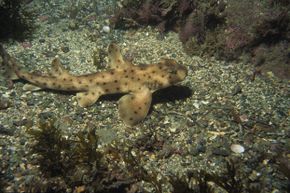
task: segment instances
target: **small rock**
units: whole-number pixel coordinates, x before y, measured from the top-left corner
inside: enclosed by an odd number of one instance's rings
[[[76,21],[75,20],[71,20],[69,23],[68,28],[72,30],[74,30],[78,29],[78,25]]]
[[[18,126],[23,126],[27,124],[28,122],[28,120],[26,119],[21,119],[23,120],[15,121],[14,120],[13,125]]]
[[[212,152],[214,155],[218,155],[226,157],[227,156],[229,156],[229,152],[227,150],[220,148],[216,148],[212,150]]]
[[[3,135],[8,135],[12,136],[13,135],[15,130],[11,128],[9,128],[9,129],[5,127],[2,125],[0,125],[0,134]]]
[[[39,43],[45,43],[45,39],[44,38],[40,38],[42,39],[39,39]]]
[[[2,110],[6,109],[10,107],[11,103],[8,99],[1,97],[0,100],[0,110]]]
[[[108,33],[110,33],[110,27],[108,26],[103,26],[102,31]]]
[[[232,96],[234,96],[238,94],[242,93],[242,89],[240,85],[236,85],[233,90],[232,92]]]
[[[64,53],[66,53],[70,51],[69,47],[67,46],[62,46],[61,49]]]
[[[245,150],[246,149],[242,146],[238,144],[232,144],[230,148],[234,153],[243,153]]]

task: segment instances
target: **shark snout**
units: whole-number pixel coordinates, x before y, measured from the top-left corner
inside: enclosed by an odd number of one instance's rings
[[[188,72],[186,67],[182,65],[178,65],[177,71],[177,75],[180,81],[184,80],[187,75]]]

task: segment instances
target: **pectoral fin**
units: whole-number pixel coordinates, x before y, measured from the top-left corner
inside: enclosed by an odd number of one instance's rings
[[[103,93],[104,93],[102,89],[100,88],[96,88],[92,89],[86,92],[81,92],[77,93],[76,98],[79,105],[79,106],[84,107],[90,106],[90,105],[94,104]]]
[[[132,126],[138,123],[144,119],[148,113],[151,104],[152,96],[151,91],[147,88],[143,88],[142,91],[129,94],[126,95],[122,97],[119,101],[119,115],[122,120],[127,124],[131,126]]]
[[[23,86],[23,90],[28,91],[37,91],[43,89],[40,87],[36,86],[32,84],[28,84],[30,83],[26,84]]]

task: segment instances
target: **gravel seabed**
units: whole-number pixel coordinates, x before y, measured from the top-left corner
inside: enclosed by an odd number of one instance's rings
[[[119,44],[124,55],[133,59],[134,64],[147,64],[157,62],[163,58],[172,58],[184,64],[188,69],[188,75],[184,81],[177,86],[160,91],[154,94],[152,109],[149,114],[143,122],[132,128],[128,127],[118,118],[117,105],[118,98],[103,97],[92,106],[87,108],[78,107],[71,93],[67,94],[58,92],[46,91],[28,92],[23,90],[24,81],[16,81],[11,89],[1,81],[1,89],[0,132],[1,172],[6,186],[2,189],[6,192],[23,192],[27,186],[27,179],[33,176],[42,176],[37,171],[37,167],[28,160],[30,140],[26,131],[28,125],[36,129],[40,113],[52,113],[57,118],[64,135],[69,137],[93,125],[100,138],[100,149],[109,144],[126,148],[130,145],[132,155],[138,155],[140,164],[149,172],[158,173],[158,179],[167,179],[171,175],[183,178],[190,170],[204,170],[212,173],[221,174],[225,169],[225,159],[231,158],[237,162],[241,162],[242,168],[251,183],[259,187],[262,192],[287,192],[288,179],[279,169],[279,164],[271,159],[277,152],[277,148],[282,151],[286,159],[290,159],[289,149],[290,145],[289,102],[289,81],[277,79],[271,72],[252,79],[254,69],[251,64],[218,61],[214,58],[203,58],[186,54],[176,33],[170,32],[162,35],[153,28],[149,27],[138,29],[121,30],[113,29],[108,33],[102,31],[102,27],[108,24],[106,17],[95,16],[95,20],[87,19],[80,20],[68,18],[64,11],[68,5],[50,5],[57,7],[56,11],[60,15],[49,15],[49,5],[39,16],[36,22],[38,26],[32,37],[24,42],[11,41],[4,43],[4,48],[27,69],[32,71],[49,72],[51,61],[57,54],[66,68],[73,74],[80,74],[104,70],[107,59],[106,50],[109,43],[113,41]],[[239,144],[245,148],[245,152],[237,153],[231,151],[231,144]],[[147,191],[154,192],[153,186],[144,181],[139,185]],[[172,188],[169,182],[165,180],[163,187],[163,192],[171,192]],[[94,53],[98,56],[96,60],[99,65],[94,65],[93,58]],[[160,146],[146,147],[152,145],[158,142]],[[77,27],[72,27],[72,22],[76,22]],[[226,192],[217,188],[216,192]],[[43,6],[35,2],[34,6]],[[188,184],[193,183],[188,180]]]

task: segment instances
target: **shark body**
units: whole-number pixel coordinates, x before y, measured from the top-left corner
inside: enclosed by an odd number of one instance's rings
[[[152,94],[156,90],[170,86],[182,81],[186,77],[187,73],[185,66],[178,64],[175,60],[169,59],[162,59],[159,63],[146,65],[135,65],[123,59],[120,49],[116,44],[110,44],[108,48],[109,66],[111,68],[105,71],[82,75],[73,75],[63,68],[58,57],[52,61],[52,68],[50,74],[41,74],[31,73],[20,69],[15,60],[12,57],[7,63],[11,68],[16,77],[27,81],[38,88],[42,88],[65,91],[73,91],[77,93],[76,97],[78,104],[82,107],[86,107],[95,103],[100,96],[107,94],[122,93],[127,93],[121,97],[118,103],[119,113],[120,118],[128,125],[132,126],[135,125],[144,119],[148,113],[151,104]]]

